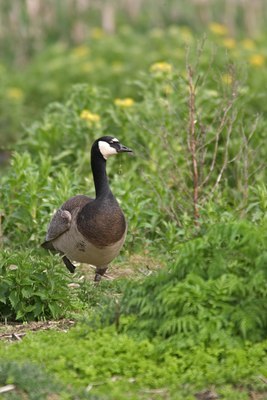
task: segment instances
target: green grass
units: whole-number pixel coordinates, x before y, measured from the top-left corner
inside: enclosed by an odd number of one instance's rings
[[[104,398],[102,397],[91,395],[85,391],[72,389],[66,384],[64,385],[55,380],[53,377],[38,366],[29,362],[22,363],[18,363],[10,361],[1,361],[0,366],[0,382],[1,386],[12,385],[13,389],[5,393],[1,394],[1,398],[7,400],[18,400],[25,399],[34,400],[60,399],[68,400],[73,399],[84,399],[99,400]]]
[[[125,334],[119,334],[112,328],[95,329],[82,324],[67,333],[57,332],[42,332],[27,336],[21,343],[2,346],[0,352],[2,360],[11,360],[19,364],[27,359],[31,363],[42,366],[63,385],[70,384],[76,389],[90,386],[92,395],[105,395],[109,398],[124,399],[126,391],[129,399],[144,398],[150,398],[144,394],[165,388],[165,398],[175,399],[184,397],[188,399],[194,398],[193,394],[206,388],[210,388],[214,385],[223,398],[228,399],[239,393],[240,398],[247,399],[249,388],[253,388],[255,392],[266,394],[266,385],[261,381],[260,376],[266,376],[266,341],[256,344],[247,341],[244,345],[239,341],[227,340],[224,344],[196,345],[192,344],[190,348],[176,347],[174,343],[163,342],[156,338],[152,340],[134,338]]]

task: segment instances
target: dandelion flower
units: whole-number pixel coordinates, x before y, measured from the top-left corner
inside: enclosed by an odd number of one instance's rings
[[[117,73],[121,73],[123,71],[124,67],[123,63],[122,63],[119,61],[114,61],[112,64],[112,68],[113,72]]]
[[[249,63],[254,66],[256,67],[260,67],[264,65],[265,61],[265,59],[263,55],[261,54],[256,54],[252,55],[249,59]]]
[[[253,40],[246,38],[248,39],[244,39],[241,43],[244,49],[249,50],[250,50],[255,48],[255,44]]]
[[[225,38],[222,43],[223,43],[224,47],[229,48],[227,49],[232,49],[236,47],[236,41],[232,38]]]
[[[90,123],[98,123],[100,120],[100,116],[97,114],[93,113],[86,109],[82,111],[80,115],[80,118]]]
[[[6,95],[10,100],[19,101],[23,100],[24,95],[22,90],[20,88],[14,87],[9,87],[11,88],[7,89]]]
[[[134,100],[131,98],[123,98],[125,99],[116,98],[114,101],[115,105],[121,107],[130,107],[134,105]]]
[[[172,65],[166,62],[159,62],[152,64],[150,67],[150,72],[155,74],[162,73],[171,73],[172,71]]]
[[[163,89],[163,93],[167,96],[173,93],[174,91],[173,87],[170,85],[168,84],[164,86]]]
[[[187,43],[192,42],[193,38],[192,32],[191,31],[188,27],[184,26],[180,28],[180,33],[183,40],[183,41]]]
[[[228,30],[226,26],[222,24],[214,22],[213,22],[209,24],[209,30],[213,33],[217,35],[222,36],[226,35],[228,32]]]
[[[75,47],[72,51],[73,56],[77,58],[82,58],[86,56],[90,53],[90,48],[85,45],[82,45]]]
[[[231,74],[227,73],[225,74],[223,74],[221,78],[223,83],[227,85],[231,85],[233,82],[233,76]]]
[[[100,39],[104,37],[105,35],[104,31],[100,28],[98,27],[96,27],[92,29],[91,34],[92,38],[96,39]]]
[[[81,67],[82,72],[88,73],[93,71],[94,69],[94,64],[91,62],[86,62],[82,64]]]

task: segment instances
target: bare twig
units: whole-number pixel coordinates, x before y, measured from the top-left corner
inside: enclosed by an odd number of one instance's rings
[[[234,103],[235,98],[232,98],[230,102],[227,105],[224,110],[223,115],[221,119],[219,127],[217,129],[215,137],[215,143],[213,152],[212,161],[210,166],[209,171],[205,178],[200,185],[202,187],[208,182],[210,178],[212,173],[213,173],[217,158],[218,153],[219,141],[222,132],[227,123],[228,114],[230,111]]]
[[[250,134],[247,136],[246,137],[247,146],[248,146],[256,130],[259,119],[259,115],[257,115],[254,123],[251,130]],[[237,154],[230,160],[229,159],[229,163],[235,162],[235,161],[240,159],[244,152],[245,148],[245,145],[243,140],[243,145],[241,145],[239,150]],[[245,129],[241,128],[242,129],[241,134],[244,135],[244,130]],[[250,154],[251,152],[253,150],[250,150]],[[254,151],[258,149],[256,147],[256,149]]]
[[[2,387],[0,387],[0,394],[6,393],[11,391],[15,390],[16,386],[15,388],[15,385],[11,384],[7,385],[6,385]]]
[[[23,333],[19,334],[15,333],[12,334],[12,339],[19,341],[21,341],[23,336],[25,336],[25,334]]]
[[[184,211],[183,207],[177,201],[177,197],[171,194],[173,200],[166,206],[160,194],[155,186],[153,181],[147,177],[146,181],[150,188],[154,193],[158,200],[159,207],[168,215],[175,220],[178,226],[181,226],[181,222],[177,210]],[[177,178],[179,175],[179,169],[177,165],[176,153],[171,151],[170,150],[170,146],[167,129],[163,126],[161,127],[162,133],[160,136],[162,143],[163,147],[168,151],[169,156],[172,161],[173,169],[169,169],[170,177],[175,176],[175,181],[177,184]],[[149,159],[151,164],[158,166],[158,160],[149,154],[149,150],[144,146],[141,157],[142,157],[146,160]],[[184,195],[190,196],[189,190],[185,184],[181,180],[179,183],[180,188]],[[142,129],[148,131],[151,135],[155,135],[155,133],[149,126],[142,124],[137,125]],[[163,187],[166,186],[166,180],[163,174],[159,173],[157,176],[157,180],[161,182]]]
[[[192,163],[193,185],[193,212],[195,223],[198,224],[199,212],[198,208],[199,192],[199,180],[198,173],[197,150],[197,142],[195,126],[196,121],[195,120],[196,116],[195,103],[195,86],[193,80],[193,72],[192,67],[188,64],[187,68],[189,88],[189,116],[188,139],[188,143],[189,151],[191,155]]]
[[[266,384],[267,384],[267,378],[263,376],[258,376],[259,379]]]
[[[228,160],[228,153],[230,140],[231,132],[232,134],[233,125],[236,119],[237,115],[237,113],[235,113],[235,115],[231,118],[227,131],[227,136],[225,145],[224,158],[223,163],[218,175],[215,183],[210,193],[212,195],[216,189],[220,182],[223,174],[226,168],[229,161]]]
[[[245,133],[243,127],[242,129],[242,135],[244,152],[243,153],[244,164],[243,171],[244,178],[243,191],[243,206],[247,204],[249,191],[249,156],[248,143],[248,139]]]

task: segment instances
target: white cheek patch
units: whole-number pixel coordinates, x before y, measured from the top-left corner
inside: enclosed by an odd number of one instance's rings
[[[98,144],[99,149],[103,157],[106,159],[110,156],[113,155],[117,154],[117,153],[116,149],[110,146],[107,142],[103,141],[99,141]]]

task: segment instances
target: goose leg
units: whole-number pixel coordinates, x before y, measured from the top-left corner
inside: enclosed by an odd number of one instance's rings
[[[109,266],[100,266],[102,267],[97,267],[96,270],[94,281],[96,282],[100,282],[101,278],[105,273],[108,267]]]
[[[65,265],[70,272],[73,273],[75,272],[75,268],[76,268],[66,256],[63,256],[62,259]]]

